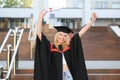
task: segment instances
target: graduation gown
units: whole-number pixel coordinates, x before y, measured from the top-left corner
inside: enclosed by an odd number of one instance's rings
[[[60,50],[56,50],[58,49],[53,45],[51,45],[51,44],[44,34],[42,34],[42,40],[40,41],[37,35],[36,44],[35,53],[34,70],[34,80],[62,80],[63,67],[62,60],[62,55]],[[64,56],[66,60],[68,67],[73,78],[73,80],[88,80],[87,70],[86,69],[84,57],[83,52],[81,41],[78,33],[76,34],[75,34],[71,40],[70,45],[63,50]]]

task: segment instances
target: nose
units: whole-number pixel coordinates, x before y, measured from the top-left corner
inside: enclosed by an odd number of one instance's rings
[[[64,35],[60,36],[63,38],[64,38]]]

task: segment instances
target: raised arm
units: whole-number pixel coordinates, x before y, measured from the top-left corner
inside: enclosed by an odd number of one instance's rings
[[[91,29],[92,24],[96,21],[96,13],[92,13],[92,18],[90,22],[79,31],[79,36],[81,37],[90,27]]]
[[[47,12],[47,10],[45,9],[41,11],[39,15],[37,26],[37,34],[40,40],[41,40],[41,39],[42,33],[41,35],[42,31],[42,22],[43,18]]]

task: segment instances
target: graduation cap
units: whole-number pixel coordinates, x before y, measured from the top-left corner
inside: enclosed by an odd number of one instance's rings
[[[58,32],[70,33],[74,33],[73,32],[69,27],[65,26],[54,26],[54,27],[57,31]]]

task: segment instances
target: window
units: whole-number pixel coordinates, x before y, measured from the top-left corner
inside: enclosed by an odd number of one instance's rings
[[[80,1],[76,4],[78,4],[78,8],[83,8],[83,3],[84,2]]]
[[[107,7],[108,3],[107,1],[96,1],[95,4],[95,8],[108,8],[108,5]]]
[[[112,8],[120,8],[120,3],[112,3]]]

